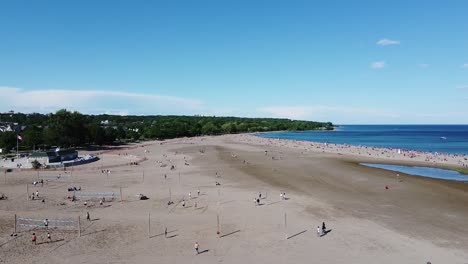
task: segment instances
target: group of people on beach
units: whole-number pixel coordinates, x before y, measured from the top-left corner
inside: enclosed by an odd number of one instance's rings
[[[32,244],[37,245],[37,238],[36,233],[33,233],[31,237]],[[50,243],[52,238],[50,232],[47,232],[47,239],[48,243]]]
[[[323,235],[327,234],[327,231],[326,226],[324,221],[322,224],[322,225],[321,229],[320,226],[317,226],[317,236],[320,237],[325,236]]]

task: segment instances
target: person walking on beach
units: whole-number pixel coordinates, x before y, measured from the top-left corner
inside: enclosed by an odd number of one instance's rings
[[[182,206],[185,207],[185,200],[182,201]]]
[[[199,254],[199,245],[197,241],[194,246],[196,253],[197,254]]]
[[[51,241],[51,236],[49,232],[47,234],[48,243],[52,242]]]
[[[165,229],[164,235],[165,233],[165,238],[167,238],[168,231],[167,230],[167,226]]]
[[[86,212],[86,220],[91,221],[89,212]]]
[[[324,222],[322,224],[322,233],[325,234],[326,232],[326,226]]]
[[[200,195],[200,190],[198,188],[197,193],[198,198]]]
[[[317,237],[320,237],[321,235],[321,231],[320,226],[317,226]]]
[[[48,229],[48,225],[49,221],[50,220],[46,219],[42,222],[44,223],[44,227],[47,229]]]
[[[283,197],[283,193],[281,191],[280,195],[280,199],[283,200],[284,200]]]
[[[36,243],[37,239],[37,238],[35,233],[33,233],[31,239],[33,240],[31,240],[34,245],[38,244]]]

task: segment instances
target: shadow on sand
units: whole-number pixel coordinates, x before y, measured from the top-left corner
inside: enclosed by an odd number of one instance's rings
[[[227,234],[221,235],[220,238],[221,238],[237,233],[241,231],[242,230],[237,230],[232,232],[231,232]]]
[[[326,235],[332,231],[332,229],[328,229],[330,230],[325,230],[323,234],[320,235],[320,237],[326,236]]]

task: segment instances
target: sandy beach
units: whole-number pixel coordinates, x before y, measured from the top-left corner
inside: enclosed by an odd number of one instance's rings
[[[95,152],[79,152],[99,156],[100,161],[63,170],[38,171],[18,169],[0,176],[0,192],[9,198],[0,202],[0,263],[260,263],[427,263],[468,263],[468,184],[400,174],[398,179],[395,172],[360,166],[358,162],[375,162],[446,167],[464,167],[468,163],[465,156],[433,154],[385,149],[261,138],[246,134],[189,138],[147,142]],[[17,235],[13,236],[15,224],[15,214],[18,219],[44,219],[69,221],[80,225],[79,230],[66,231],[40,226],[33,229],[17,225]],[[114,193],[116,199],[99,204],[100,198],[71,200],[70,187],[80,187],[82,192]],[[317,227],[326,224],[327,233],[317,236]],[[43,185],[30,183],[46,176],[50,179]],[[40,199],[30,200],[28,196],[37,191]],[[36,246],[30,241],[33,231],[37,236]],[[149,200],[139,200],[138,194],[148,195]],[[200,254],[196,254],[194,245],[198,241]],[[260,205],[253,201],[260,195]],[[88,211],[91,220],[85,220]],[[279,193],[286,193],[283,200]]]

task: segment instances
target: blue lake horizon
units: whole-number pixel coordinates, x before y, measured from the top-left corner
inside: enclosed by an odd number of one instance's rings
[[[335,130],[329,131],[308,131],[294,132],[288,131],[259,133],[255,135],[266,138],[285,139],[337,144],[346,144],[358,146],[378,147],[420,151],[436,153],[444,153],[462,155],[468,155],[468,125],[339,125]]]

